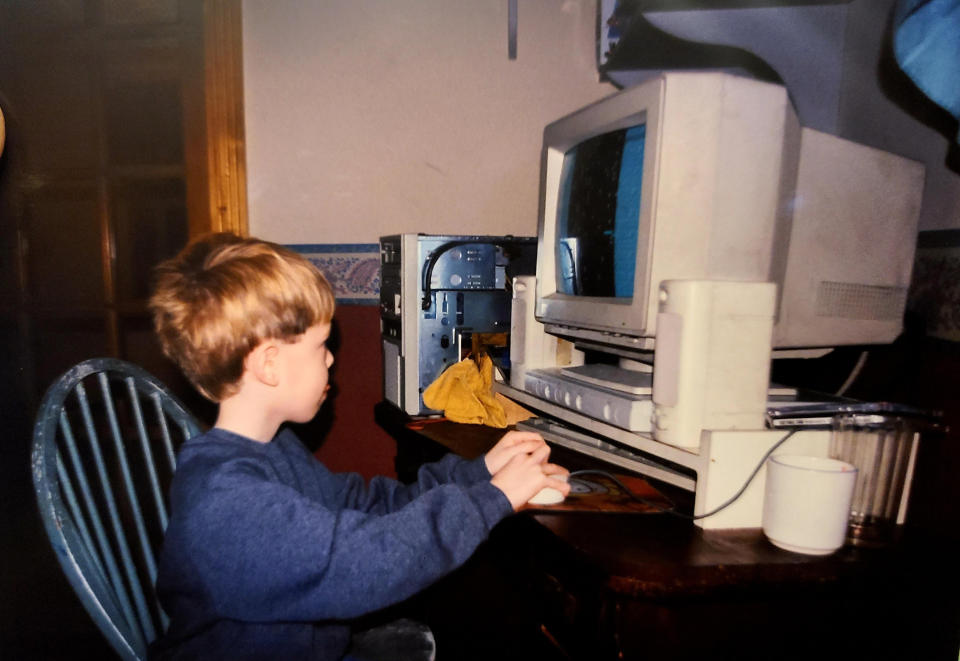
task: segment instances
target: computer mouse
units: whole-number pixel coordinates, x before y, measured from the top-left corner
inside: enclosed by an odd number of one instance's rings
[[[557,504],[563,502],[565,498],[560,490],[550,487],[545,487],[532,497],[532,498],[528,500],[528,504],[539,505],[548,505]]]
[[[526,502],[529,504],[536,505],[551,505],[560,503],[564,501],[565,497],[561,491],[552,487],[544,487]],[[559,481],[569,482],[569,474],[553,474],[552,478]]]

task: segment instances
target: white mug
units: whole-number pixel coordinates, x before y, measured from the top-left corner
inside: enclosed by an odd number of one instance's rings
[[[764,533],[775,546],[794,552],[815,555],[827,555],[843,546],[847,531],[853,490],[858,470],[853,465],[839,460],[820,457],[792,455],[774,455],[767,460],[766,484],[762,523]]]

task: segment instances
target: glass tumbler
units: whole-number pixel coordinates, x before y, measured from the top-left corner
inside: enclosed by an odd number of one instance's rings
[[[857,546],[883,546],[893,541],[906,514],[905,496],[912,478],[915,445],[918,432],[909,420],[898,416],[851,414],[843,414],[833,417],[829,456],[849,463],[859,469],[853,493],[847,539],[848,543]]]

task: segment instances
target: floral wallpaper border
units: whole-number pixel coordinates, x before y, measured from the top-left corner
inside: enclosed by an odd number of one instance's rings
[[[380,279],[380,263],[379,244],[288,244],[287,247],[303,255],[323,272],[333,287],[338,304],[377,305],[379,301]]]
[[[916,256],[907,307],[909,312],[922,322],[927,335],[960,342],[960,229],[919,232]]]

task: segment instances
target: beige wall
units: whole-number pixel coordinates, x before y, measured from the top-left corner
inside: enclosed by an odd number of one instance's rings
[[[512,62],[507,55],[507,1],[394,0],[248,1],[243,2],[244,70],[250,233],[284,243],[373,243],[381,234],[403,232],[513,234],[535,234],[538,203],[540,145],[544,124],[616,90],[598,79],[595,56],[595,0],[519,0],[518,58]]]
[[[507,0],[458,1],[440,0],[245,0],[244,5],[244,73],[250,232],[285,243],[373,243],[381,234],[403,232],[533,234],[536,229],[540,142],[544,124],[616,90],[597,79],[595,55],[595,0],[519,0],[518,60],[507,58]],[[743,46],[777,63],[787,77],[805,124],[919,160],[928,168],[920,229],[960,228],[960,176],[944,166],[948,140],[887,99],[877,79],[877,64],[892,0],[853,0],[845,5],[663,13],[651,15],[663,28],[689,38]],[[773,39],[756,22],[791,28]]]

